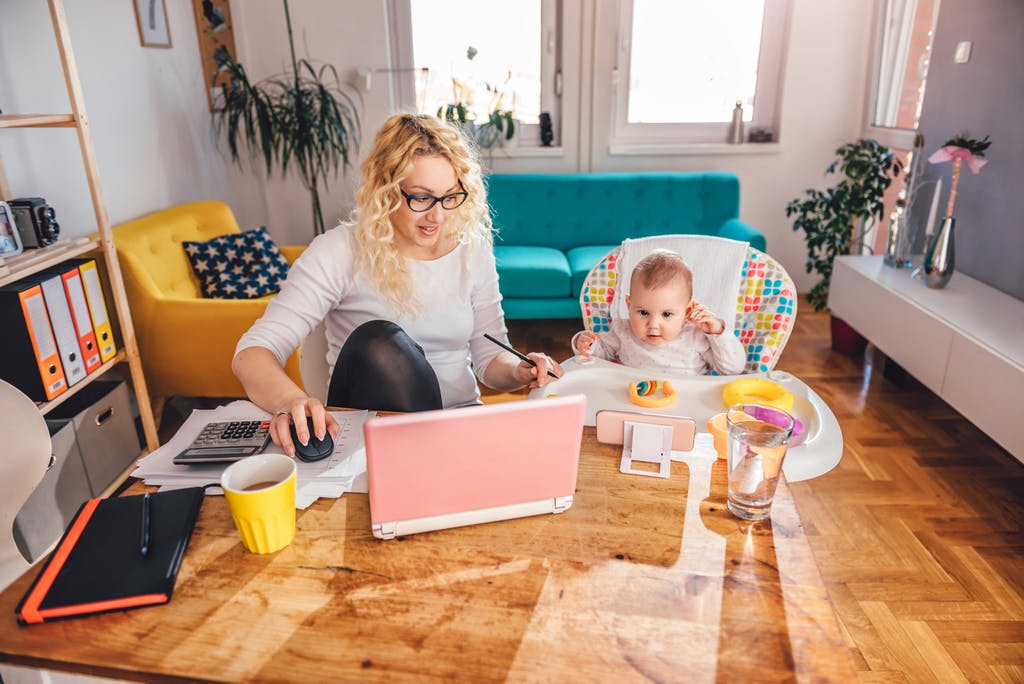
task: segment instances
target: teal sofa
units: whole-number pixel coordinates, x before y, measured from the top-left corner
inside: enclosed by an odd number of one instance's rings
[[[695,173],[677,172],[633,172],[589,174],[494,174],[487,178],[489,202],[496,231],[495,252],[505,315],[510,319],[579,318],[579,294],[589,270],[609,251],[626,239],[665,234],[704,234],[744,241],[763,251],[767,247],[764,235],[739,219],[739,180],[734,174],[722,172]]]

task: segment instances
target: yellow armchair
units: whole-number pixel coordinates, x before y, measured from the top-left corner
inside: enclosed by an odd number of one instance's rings
[[[244,390],[231,371],[230,366],[236,344],[241,336],[264,311],[272,295],[254,300],[204,298],[183,247],[182,241],[205,241],[240,229],[230,208],[220,201],[201,201],[168,208],[113,227],[113,235],[149,392],[157,409],[170,396],[215,397],[245,397]],[[299,355],[298,351],[287,360],[285,371],[300,387]],[[281,246],[280,251],[290,263],[306,248],[299,246]]]

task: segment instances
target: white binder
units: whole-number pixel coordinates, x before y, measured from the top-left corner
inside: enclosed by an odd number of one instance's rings
[[[60,358],[69,388],[86,377],[86,370],[81,355],[81,350],[62,280],[58,273],[38,276],[49,316],[52,330],[57,343]]]

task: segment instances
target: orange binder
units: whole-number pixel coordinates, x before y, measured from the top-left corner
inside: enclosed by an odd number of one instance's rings
[[[80,271],[74,264],[69,267],[62,265],[60,269],[64,287],[79,344],[81,349],[83,363],[87,374],[97,369],[102,363],[93,329],[87,301]]]
[[[41,287],[50,323],[51,330],[57,345],[58,352],[68,386],[72,387],[86,377],[86,370],[81,357],[81,352],[72,317],[69,304],[60,275],[52,270],[46,270],[24,279],[25,282],[38,283]]]
[[[5,332],[0,337],[0,376],[37,402],[52,400],[65,391],[68,387],[52,330],[41,286],[35,283],[21,281],[0,288],[0,320],[4,321]]]
[[[116,354],[116,348],[101,286],[97,267],[95,261],[90,259],[78,259],[67,262],[76,264],[80,270],[97,343],[102,362],[110,361]]]

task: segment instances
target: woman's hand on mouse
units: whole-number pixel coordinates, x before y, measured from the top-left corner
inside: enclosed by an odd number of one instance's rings
[[[339,429],[336,421],[317,398],[309,397],[297,397],[284,403],[271,420],[270,433],[272,441],[280,446],[291,457],[295,457],[295,445],[291,437],[290,426],[294,423],[297,439],[304,444],[308,443],[310,437],[306,419],[307,415],[313,418],[314,434],[320,439],[329,432],[336,439]]]

